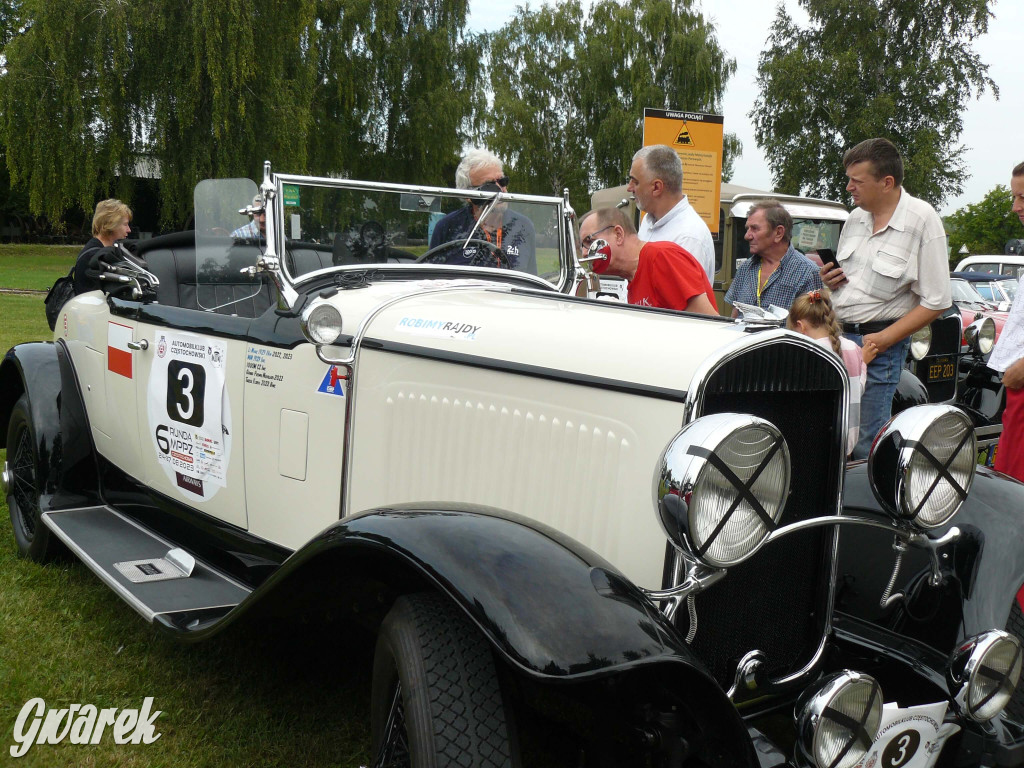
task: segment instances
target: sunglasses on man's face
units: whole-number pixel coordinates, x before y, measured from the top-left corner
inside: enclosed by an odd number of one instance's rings
[[[477,186],[477,189],[483,191],[490,191],[482,189],[488,184],[496,184],[502,188],[507,188],[510,181],[509,177],[506,175],[488,180]]]

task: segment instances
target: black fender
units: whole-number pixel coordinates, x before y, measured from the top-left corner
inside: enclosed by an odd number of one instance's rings
[[[895,591],[905,591],[911,600],[886,610],[877,603],[893,571],[895,554],[891,548],[892,535],[875,529],[846,526],[840,529],[837,610],[917,639],[943,653],[949,653],[961,639],[989,629],[1006,629],[1010,611],[1024,582],[1024,483],[979,465],[970,491],[960,510],[947,525],[932,532],[938,538],[954,526],[962,531],[959,540],[940,549],[943,574],[947,577],[939,588],[927,585],[931,558],[923,551],[912,547],[904,558]],[[888,519],[869,487],[866,463],[856,463],[846,472],[843,513]]]
[[[672,625],[644,594],[608,562],[565,535],[510,512],[475,505],[439,504],[428,507],[407,505],[367,511],[334,523],[293,554],[232,613],[242,614],[279,591],[295,596],[299,589],[317,591],[326,604],[341,583],[353,579],[354,563],[365,576],[368,568],[375,579],[391,585],[396,592],[432,588],[449,596],[483,632],[502,656],[529,674],[558,678],[580,678],[599,674],[614,667],[670,659],[688,665],[703,675],[709,674]],[[186,633],[199,640],[208,631],[196,628]],[[167,623],[166,629],[186,629]]]
[[[906,368],[903,368],[894,394],[891,412],[893,416],[902,411],[914,406],[928,403],[928,392],[926,387],[916,375]]]
[[[51,342],[32,342],[14,346],[6,354],[0,366],[0,446],[6,447],[7,433],[12,409],[23,394],[28,394],[30,413],[39,461],[39,487],[41,494],[53,494],[59,476],[60,444],[59,412],[60,376],[55,344]]]
[[[433,589],[451,599],[483,633],[499,658],[517,672],[539,683],[587,683],[616,676],[621,680],[652,679],[699,707],[719,732],[728,734],[739,763],[756,764],[741,719],[722,689],[656,606],[630,581],[600,556],[560,533],[515,514],[480,506],[445,504],[425,508],[408,505],[364,512],[331,525],[299,550],[244,601],[216,625],[194,630],[189,616],[157,617],[162,629],[197,640],[219,629],[262,603],[296,611],[300,600],[316,599],[322,614],[346,600],[346,590],[361,580],[389,582],[395,592]]]
[[[98,503],[96,459],[83,400],[70,356],[64,341],[54,342],[33,342],[17,345],[9,350],[0,364],[0,438],[5,446],[10,415],[14,405],[23,394],[27,393],[40,462],[40,502],[44,509],[92,503]]]

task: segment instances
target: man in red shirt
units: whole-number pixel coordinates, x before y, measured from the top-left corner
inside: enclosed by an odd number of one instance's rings
[[[606,240],[608,258],[591,262],[594,272],[624,277],[629,281],[628,302],[633,304],[714,315],[718,314],[714,293],[703,268],[689,252],[672,242],[646,242],[639,239],[632,223],[622,210],[613,207],[591,211],[580,219],[580,240],[585,253],[597,239]]]

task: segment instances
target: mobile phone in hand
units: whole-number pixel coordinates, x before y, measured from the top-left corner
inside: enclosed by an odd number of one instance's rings
[[[822,262],[823,267],[825,267],[825,272],[837,268],[837,262],[835,253],[832,249],[824,248],[819,248],[817,253]]]

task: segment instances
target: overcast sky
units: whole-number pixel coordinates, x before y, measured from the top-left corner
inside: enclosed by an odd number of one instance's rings
[[[968,102],[961,141],[966,151],[966,166],[970,174],[963,195],[949,201],[940,213],[947,214],[969,203],[978,202],[997,184],[1009,185],[1011,167],[1024,160],[1024,56],[1019,48],[1021,31],[1024,27],[1024,3],[1019,0],[997,0],[993,5],[994,16],[989,31],[975,46],[1000,90],[998,102],[988,92],[981,100]],[[734,0],[713,3],[703,0],[704,13],[716,25],[720,44],[737,62],[737,71],[728,84],[724,100],[725,131],[735,132],[744,144],[743,155],[736,161],[733,182],[743,185],[771,189],[771,177],[765,158],[755,143],[752,122],[748,115],[757,94],[755,79],[758,58],[765,42],[778,3],[761,0]],[[521,0],[471,0],[471,27],[478,30],[495,30],[505,23]],[[786,0],[791,13],[797,11],[797,3]],[[685,110],[689,105],[671,105]]]

